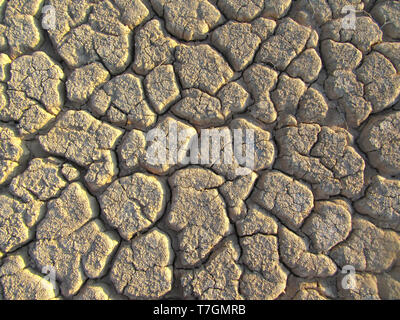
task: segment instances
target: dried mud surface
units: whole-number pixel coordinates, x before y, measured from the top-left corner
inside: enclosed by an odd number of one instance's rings
[[[0,0],[0,299],[400,299],[400,1],[380,0],[59,0]],[[217,162],[204,164],[178,162],[154,163],[145,150],[158,148],[148,141],[146,134],[156,127],[172,137],[174,127],[187,133],[174,148],[188,151],[191,139],[207,128],[229,133],[236,129],[253,129],[255,138],[255,162],[249,173],[238,175],[239,162],[224,165]],[[356,9],[355,29],[343,28],[344,7],[349,5]],[[50,5],[56,12],[54,27],[43,26],[43,8]],[[345,286],[349,265],[355,271],[353,287]]]

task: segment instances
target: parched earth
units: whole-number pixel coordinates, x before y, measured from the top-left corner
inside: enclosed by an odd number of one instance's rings
[[[400,1],[385,0],[0,0],[0,299],[400,299]],[[228,164],[221,161],[236,130],[254,133],[254,157],[250,167],[235,155]],[[207,163],[191,158],[193,142],[209,129],[229,137],[220,148],[208,148],[216,157]],[[176,137],[176,144],[150,139],[151,132],[163,132],[167,138]],[[163,147],[176,156],[157,163],[153,156],[162,156]]]

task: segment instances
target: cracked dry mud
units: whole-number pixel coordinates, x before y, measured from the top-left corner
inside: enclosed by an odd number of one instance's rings
[[[400,1],[387,0],[61,0],[0,0],[0,299],[381,299],[400,299]],[[220,149],[210,148],[218,156],[208,163],[187,161],[186,154],[203,129],[213,129],[228,137]],[[232,138],[232,132],[245,129],[254,131],[254,164],[249,168],[234,156],[230,165],[220,161]],[[175,161],[155,162],[150,153],[161,155],[160,141],[148,139],[153,128],[172,138],[178,131],[178,144],[166,146],[169,151],[180,150]],[[343,28],[343,8],[348,5],[355,7],[355,29]],[[55,9],[55,25],[49,28],[43,23],[45,5]],[[355,287],[345,286],[348,267],[354,268]]]

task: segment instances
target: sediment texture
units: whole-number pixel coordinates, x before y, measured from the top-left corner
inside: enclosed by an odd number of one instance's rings
[[[0,299],[400,299],[400,1],[385,0],[103,0],[0,0]],[[228,164],[221,161],[238,130],[254,133],[254,153],[250,165],[233,154]],[[203,132],[212,129],[226,139],[219,146],[204,144],[206,152],[213,155],[207,163],[188,155]],[[343,24],[348,4],[355,8],[354,29]],[[355,273],[352,287],[345,286],[349,265]],[[163,158],[163,148],[176,156]],[[152,131],[165,133],[155,140]],[[163,139],[177,137],[174,145]],[[55,25],[49,25],[53,11]],[[44,14],[45,5],[53,9]]]

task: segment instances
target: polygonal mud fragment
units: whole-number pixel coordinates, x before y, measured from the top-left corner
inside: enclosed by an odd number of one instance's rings
[[[158,114],[162,114],[174,103],[180,98],[180,93],[173,67],[172,65],[164,65],[156,68],[147,75],[144,81],[144,85],[146,90],[147,95],[151,105]]]
[[[278,244],[277,238],[274,236],[259,234],[252,236],[240,238],[241,247],[243,248],[243,253],[241,259],[247,267],[240,281],[240,286],[241,292],[247,299],[268,300],[277,298],[285,289],[288,272],[279,261]]]
[[[226,85],[222,87],[219,91],[217,95],[221,103],[222,108],[222,112],[227,119],[231,114],[241,112],[246,109],[250,102],[250,95],[239,82],[231,82]]]
[[[252,190],[254,183],[257,178],[257,174],[253,172],[249,174],[237,177],[235,180],[225,182],[225,184],[220,187],[219,190],[223,196],[227,204],[229,212],[231,219],[235,220],[245,212],[242,211],[246,211],[246,207],[244,201],[248,197]]]
[[[276,138],[280,146],[281,146],[280,151],[281,154],[286,154],[295,151],[301,154],[307,154],[310,149],[314,146],[318,139],[318,135],[321,129],[319,125],[313,124],[301,124],[297,126],[290,126],[281,128],[277,130]]]
[[[340,187],[338,182],[334,180],[333,173],[320,163],[320,159],[309,157],[307,155],[309,151],[317,141],[320,130],[319,125],[307,124],[301,124],[297,127],[285,127],[277,131],[277,140],[280,147],[280,153],[276,163],[277,168],[287,173],[306,180],[317,185],[313,187],[318,189],[320,193],[336,194],[340,192]],[[321,186],[317,184],[321,182]]]
[[[0,25],[0,49],[3,51],[7,50],[8,45],[7,43],[6,32],[7,28],[5,25],[1,24]],[[2,0],[2,1],[0,4],[0,13],[3,20],[3,18],[6,1]]]
[[[107,283],[103,282],[97,282],[93,280],[89,280],[85,285],[80,291],[79,294],[74,297],[74,300],[115,300],[120,298],[115,294],[114,294],[112,289],[111,289]]]
[[[184,270],[180,271],[180,281],[183,288],[183,293],[184,297],[198,298],[204,300],[210,299],[225,300],[234,300],[241,299],[239,292],[239,281],[242,271],[241,267],[237,264],[240,254],[240,247],[231,239],[225,241],[217,250],[213,252],[205,265],[199,268],[192,270]]]
[[[311,123],[321,123],[326,118],[328,110],[328,105],[326,99],[319,90],[312,88],[308,88],[307,90],[301,98],[299,102],[296,114],[296,118],[302,122]]]
[[[155,228],[143,235],[134,239],[129,243],[124,243],[118,252],[110,272],[110,278],[119,294],[123,294],[133,299],[156,299],[161,297],[170,291],[172,287],[173,275],[172,264],[174,256],[168,235]]]
[[[95,90],[98,87],[105,83],[109,78],[109,74],[107,70],[99,62],[95,62],[80,68],[75,69],[68,78],[66,84],[66,88],[67,96],[70,101],[82,104],[86,102]]]
[[[219,8],[224,14],[226,16],[230,19],[240,21],[250,21],[254,18],[260,13],[263,8],[264,4],[264,0],[253,0],[249,1],[237,0],[218,0],[217,4]]]
[[[321,51],[325,66],[330,73],[336,70],[354,70],[360,63],[362,59],[362,53],[351,44],[349,43],[343,43],[337,42],[330,40],[324,40],[321,44]]]
[[[357,17],[356,24],[356,28],[355,32],[351,35],[351,42],[360,50],[364,53],[368,52],[374,44],[378,43],[382,41],[382,32],[379,26],[371,17],[365,16]]]
[[[261,49],[259,50],[255,60],[256,62],[260,62],[271,65],[276,69],[282,71],[286,69],[289,64],[293,59],[296,55],[296,52],[290,44],[290,43],[286,41],[282,35],[274,35],[266,40],[261,46]]]
[[[340,299],[345,300],[380,300],[378,290],[377,279],[375,275],[367,273],[356,273],[353,277],[355,286],[348,289],[347,290],[347,286],[343,287],[343,284],[347,282],[344,278],[343,274],[340,274],[337,279],[338,294]]]
[[[378,175],[372,179],[372,182],[366,191],[365,196],[354,204],[356,210],[373,218],[379,223],[398,231],[400,230],[400,180],[388,179]]]
[[[379,1],[374,7],[371,12],[374,18],[380,23],[385,34],[386,35],[394,39],[400,39],[400,22],[399,18],[400,14],[400,4],[396,1]]]
[[[400,269],[397,265],[389,272],[377,275],[378,285],[378,291],[381,299],[398,300],[400,297]]]
[[[353,95],[358,96],[363,96],[363,87],[362,83],[357,80],[356,76],[353,72],[346,70],[336,70],[325,80],[325,88],[327,95],[330,99],[336,100],[344,97]]]
[[[5,83],[0,82],[0,115],[3,120],[4,116],[4,110],[1,109],[4,109],[8,104],[8,96],[6,92],[7,91],[7,87]]]
[[[327,0],[301,0],[297,1],[293,4],[293,8],[291,12],[295,20],[304,25],[312,25],[316,24],[318,26],[322,25],[331,20],[332,16],[332,12]]]
[[[37,49],[43,43],[43,34],[41,28],[39,27],[40,9],[42,8],[43,0],[11,0],[4,4],[0,4],[0,7],[4,7],[0,11],[1,15],[0,34],[0,49],[5,51],[8,50],[13,58],[15,58],[29,51]]]
[[[129,171],[139,168],[140,163],[145,159],[146,149],[146,134],[139,130],[133,130],[124,135],[121,143],[118,148],[118,152],[119,158],[120,163],[123,168]]]
[[[98,211],[96,200],[90,195],[80,183],[72,183],[62,192],[60,197],[48,202],[46,216],[38,225],[36,233],[36,240],[30,245],[30,253],[36,265],[40,268],[51,266],[55,269],[56,277],[61,283],[61,290],[64,296],[70,296],[76,293],[87,278],[97,278],[104,275],[108,263],[118,243],[116,234],[106,231],[100,220],[96,218]]]
[[[318,252],[327,252],[336,245],[346,239],[351,230],[351,215],[347,204],[341,200],[337,200],[333,201],[319,201],[315,203],[314,211],[303,225],[302,230],[304,233],[308,235],[312,242],[314,249]]]
[[[21,128],[22,133],[33,133],[44,126],[56,115],[60,112],[64,99],[64,83],[63,85],[64,74],[60,66],[59,66],[41,50],[30,55],[26,55],[18,58],[11,63],[10,72],[11,76],[8,82],[7,101],[6,105],[0,106],[0,119],[4,121],[9,121],[11,120],[20,121],[19,127]]]
[[[70,22],[75,23],[72,19],[65,17],[61,17],[61,19],[57,19],[60,30],[47,30],[55,46],[58,53],[69,66],[69,67],[74,68],[80,67],[95,61],[99,59],[95,49],[94,41],[96,33],[89,25],[83,24],[71,30],[68,25]],[[56,10],[62,13],[67,10],[63,7],[69,5],[60,1],[53,1],[51,5],[55,5]],[[86,6],[83,11],[84,15],[89,9],[87,1],[82,2],[82,6]],[[81,23],[87,18],[78,16],[74,19],[82,19]]]
[[[166,24],[166,28],[170,33],[179,38],[187,41],[194,40],[200,40],[206,38],[208,32],[224,21],[223,17],[217,9],[211,3],[206,0],[183,0],[179,1],[163,0],[150,0],[157,13],[165,18]]]
[[[308,41],[307,39],[306,48],[309,49],[317,49],[317,48],[319,45],[319,35],[317,31],[313,29],[312,28]]]
[[[355,29],[350,28],[346,29],[343,29],[343,19],[338,19],[332,20],[322,26],[321,31],[321,40],[329,39],[333,40],[337,42],[349,42],[351,43],[364,53],[368,53],[373,45],[382,41],[382,32],[377,24],[370,17],[366,16],[357,16],[355,20]]]
[[[396,70],[390,61],[381,54],[377,52],[373,51],[368,55],[364,58],[362,65],[356,70],[357,78],[365,84],[370,83],[372,79],[381,78],[388,78],[396,74]]]
[[[92,95],[90,102],[90,107],[96,115],[105,115],[110,122],[118,125],[130,127],[136,127],[140,129],[148,128],[156,122],[156,115],[150,107],[145,99],[145,95],[140,78],[132,74],[125,74],[114,77]]]
[[[80,178],[80,174],[79,170],[72,165],[68,163],[65,163],[62,168],[62,173],[65,179],[66,179],[70,182],[78,180],[79,176]]]
[[[351,5],[357,13],[357,10],[361,11],[364,7],[364,3],[360,0],[327,0],[328,3],[331,8],[333,18],[338,18],[339,16],[343,16],[344,13],[349,13],[343,9],[346,8],[344,7]]]
[[[303,81],[308,82],[312,82],[316,80],[322,67],[322,63],[320,58],[315,49],[308,49],[303,52],[296,58],[292,61],[288,67],[287,72],[291,77],[300,77]]]
[[[270,64],[279,70],[283,71],[293,59],[297,55],[303,50],[310,35],[311,29],[300,25],[290,18],[285,18],[278,26],[276,30],[275,35],[269,38],[262,44],[256,57],[256,61]]]
[[[4,121],[18,121],[17,127],[20,135],[26,137],[31,136],[44,127],[56,116],[48,112],[38,103],[35,100],[27,98],[26,93],[12,90],[6,92],[5,85],[3,88],[0,83],[0,100],[1,98],[1,90],[4,89],[3,94],[4,102],[0,106],[0,119]]]
[[[222,107],[219,99],[211,96],[197,89],[189,89],[182,92],[183,98],[172,107],[172,111],[178,116],[187,120],[193,124],[203,127],[206,127],[222,125],[225,121],[225,116],[222,112]]]
[[[344,36],[348,36],[348,30],[341,32],[340,32],[342,25],[343,20],[339,19],[333,19],[326,23],[321,27],[321,41],[324,40],[329,39],[333,40],[337,42],[346,42],[346,40],[350,40]]]
[[[232,181],[238,177],[244,175],[252,175],[252,171],[254,168],[254,157],[251,149],[253,144],[253,139],[249,138],[250,141],[246,141],[247,137],[252,136],[245,130],[239,129],[236,138],[234,136],[235,132],[225,126],[223,127],[208,129],[202,129],[200,137],[200,162],[196,157],[196,162],[190,162],[205,164],[207,168],[211,168],[217,173]],[[240,211],[245,207],[241,206],[233,209]],[[247,148],[242,145],[246,143],[251,148]],[[234,139],[236,139],[236,146],[234,140]]]
[[[4,207],[5,210],[13,210],[15,217],[15,224],[10,224],[9,227],[20,229],[25,229],[24,233],[31,237],[33,230],[30,229],[41,219],[44,214],[45,208],[45,201],[49,200],[58,196],[67,185],[67,183],[63,177],[62,172],[62,161],[52,158],[36,158],[30,161],[28,168],[24,172],[13,179],[9,187],[10,192],[19,199],[14,199],[11,204],[11,198],[9,197],[9,206]],[[19,235],[14,238],[17,242],[23,241]],[[7,223],[3,225],[7,227]]]
[[[383,42],[374,46],[374,50],[378,51],[391,61],[397,70],[398,71],[400,71],[400,43],[398,42]]]
[[[269,92],[273,89],[277,82],[278,74],[276,71],[269,67],[261,64],[253,64],[243,73],[243,77],[250,90],[250,91],[256,100],[263,100],[269,97]]]
[[[330,255],[339,266],[352,265],[358,271],[364,271],[378,273],[390,269],[399,258],[400,248],[400,236],[394,232],[377,228],[370,222],[360,218],[354,218],[352,225],[353,229],[348,239],[331,250]]]
[[[346,119],[350,127],[357,127],[361,125],[361,123],[365,121],[373,110],[371,102],[368,101],[362,97],[353,95],[351,96],[347,96],[339,100],[339,104],[345,111],[346,115]]]
[[[278,118],[277,128],[281,128],[287,126],[295,126],[299,123],[298,122],[294,115],[287,114],[283,113]]]
[[[238,137],[234,135],[235,143],[246,142],[247,145],[253,141],[247,141],[247,136],[251,131],[254,135],[254,154],[248,154],[247,147],[243,146],[241,153],[236,153],[235,155],[241,165],[247,168],[257,171],[263,170],[271,168],[275,160],[276,154],[276,148],[270,133],[259,126],[243,118],[237,118],[232,120],[229,127],[235,134],[235,130],[242,134],[242,141],[237,141]],[[254,161],[253,165],[246,160],[252,160]],[[245,156],[245,161],[239,158]]]
[[[236,226],[237,232],[239,236],[251,236],[257,234],[277,234],[278,229],[278,225],[276,220],[273,216],[263,209],[256,204],[252,202],[248,204],[248,209],[246,215],[236,222]]]
[[[202,44],[198,45],[180,45],[176,50],[175,55],[176,61],[174,64],[175,68],[178,73],[183,88],[196,88],[206,92],[211,95],[215,94],[218,89],[228,81],[233,76],[233,72],[222,56],[216,51],[206,44]]]
[[[141,0],[133,2],[126,0],[114,0],[116,6],[119,10],[121,15],[120,14],[120,19],[122,23],[128,26],[133,29],[145,20],[149,16],[149,12],[147,8]]]
[[[366,100],[363,96],[364,92],[362,83],[357,78],[355,74],[351,71],[346,70],[346,68],[354,68],[361,60],[361,54],[357,52],[355,48],[351,48],[349,44],[336,44],[332,41],[328,40],[323,42],[322,48],[326,61],[331,61],[331,68],[333,68],[330,75],[325,82],[325,88],[327,96],[331,99],[338,100],[339,104],[344,110],[346,114],[346,120],[351,127],[358,127],[363,121],[367,119],[372,110],[372,105],[370,101]],[[340,55],[335,55],[334,53],[337,49],[344,51],[348,51],[348,58],[340,58]]]
[[[276,90],[271,93],[271,98],[277,111],[289,114],[293,114],[296,112],[297,106],[301,97],[307,89],[307,87],[304,82],[297,78],[292,78],[288,76],[284,73],[282,73],[279,78],[279,81]]]
[[[39,212],[39,207],[34,208],[32,204],[26,204],[8,194],[2,194],[0,197],[0,252],[6,253],[12,251],[26,243],[33,238],[34,234],[31,228],[33,226],[29,223],[30,217],[34,217],[36,209]]]
[[[9,80],[10,72],[10,68],[11,60],[8,55],[7,55],[4,53],[0,53],[0,81],[3,82],[7,81]]]
[[[305,240],[285,227],[281,226],[278,232],[279,248],[281,259],[291,270],[295,275],[302,277],[327,277],[336,273],[337,269],[335,264],[328,256],[321,254],[316,254],[309,252]]]
[[[200,141],[193,139],[190,149],[190,163],[195,164],[199,163],[213,169],[217,173],[232,181],[239,189],[244,188],[241,192],[247,193],[244,181],[248,181],[251,185],[254,178],[253,170],[256,171],[271,167],[275,156],[275,147],[273,143],[269,132],[243,118],[236,118],[230,123],[230,127],[221,127],[201,130]],[[237,200],[240,207],[231,208],[237,215],[244,207],[239,197]],[[243,180],[239,179],[233,182],[236,179],[241,176],[248,176]],[[198,141],[199,149],[197,146]]]
[[[244,80],[248,87],[256,103],[249,107],[251,115],[255,118],[268,124],[273,122],[276,120],[277,114],[274,106],[270,98],[270,92],[275,86],[277,82],[278,73],[271,68],[260,64],[254,64],[244,71],[243,76]]]
[[[37,239],[50,239],[60,237],[66,237],[83,226],[87,222],[92,219],[98,214],[95,199],[91,197],[80,183],[73,183],[67,187],[57,199],[52,200],[48,203],[46,217],[41,222],[37,228]]]
[[[317,140],[317,137],[320,130],[318,125],[302,124],[298,127],[286,127],[277,131],[277,141],[281,147],[280,156],[277,161],[277,167],[290,174],[296,174],[302,178],[306,177],[304,171],[313,170],[314,172],[313,176],[323,176],[326,184],[327,178],[333,175],[327,169],[320,165],[317,167],[319,159],[307,159],[303,154],[307,154],[309,149],[314,145]],[[300,169],[303,167],[308,169]],[[302,139],[295,139],[300,137]],[[310,178],[306,179],[310,181]]]
[[[36,158],[31,160],[28,167],[24,172],[13,179],[10,185],[10,191],[12,192],[26,202],[34,201],[35,200],[46,201],[59,196],[61,190],[67,186],[67,181],[65,180],[61,171],[63,162],[55,158],[50,157],[48,158]]]
[[[300,124],[298,127],[294,126],[289,126],[278,130],[276,137],[280,148],[280,152],[276,167],[291,175],[305,180],[311,183],[316,194],[317,198],[326,198],[330,195],[334,195],[341,194],[350,198],[356,197],[361,191],[363,186],[365,162],[362,158],[351,145],[351,138],[346,130],[339,128],[321,127],[311,124]],[[335,149],[335,154],[330,151]]]
[[[394,175],[400,173],[400,112],[396,111],[385,115],[381,115],[371,118],[367,124],[363,129],[359,138],[359,141],[361,149],[368,154],[368,158],[370,162],[374,167],[378,168],[380,172],[387,174]]]
[[[135,57],[133,65],[134,71],[139,74],[146,74],[154,68],[162,64],[168,64],[174,62],[173,52],[174,54],[174,48],[178,45],[176,41],[169,37],[163,29],[159,20],[153,19],[145,24],[139,31],[135,37]]]
[[[391,106],[395,103],[400,93],[400,76],[397,74],[393,76],[388,78],[379,78],[365,86],[365,98],[371,102],[374,112],[378,112]]]
[[[232,22],[228,22],[228,23],[217,29],[212,33],[211,40],[214,45],[227,56],[227,58],[235,71],[240,71],[247,67],[252,61],[256,51],[261,41],[261,39],[254,33],[253,33],[251,24]]]
[[[29,152],[24,143],[20,138],[18,138],[13,128],[6,125],[0,124],[0,142],[1,140],[0,149],[0,185],[6,182],[17,173],[18,168],[20,163],[25,160]]]
[[[160,218],[164,211],[168,194],[167,188],[163,181],[156,177],[146,174],[140,173],[136,173],[131,176],[121,178],[113,182],[100,197],[99,200],[103,215],[107,223],[118,230],[119,233],[124,239],[129,240],[137,233],[149,227],[153,224]]]
[[[58,287],[56,283],[48,281],[45,277],[29,267],[29,258],[25,250],[21,250],[6,257],[0,267],[0,290],[5,300],[50,300],[55,298],[58,293]]]
[[[317,290],[309,289],[301,289],[293,298],[293,300],[328,300],[327,298],[320,294]]]
[[[85,111],[74,111],[70,110],[63,114],[50,131],[45,135],[39,137],[39,141],[41,145],[47,152],[65,157],[81,166],[89,168],[85,178],[91,188],[97,189],[109,183],[118,172],[116,156],[112,150],[115,146],[119,137],[122,135],[122,131],[100,121],[96,119]]]
[[[312,192],[306,185],[287,176],[278,171],[270,171],[264,173],[258,182],[253,196],[253,200],[262,207],[274,214],[286,224],[295,228],[299,228],[306,217],[310,214],[313,207],[313,202],[314,198]]]
[[[171,116],[167,116],[163,120],[159,121],[156,127],[149,131],[146,135],[146,140],[147,142],[145,152],[140,149],[134,155],[138,160],[141,165],[149,171],[156,174],[167,174],[175,165],[188,164],[190,159],[186,157],[187,151],[192,148],[192,143],[197,141],[197,132],[193,127]],[[129,144],[132,138],[132,142],[141,147],[142,143],[142,134],[136,133],[125,142]],[[135,161],[129,166],[134,166],[136,162]],[[128,151],[124,154],[129,155]],[[124,148],[124,143],[121,147]]]
[[[134,11],[130,10],[126,10],[127,4],[122,1],[104,1],[94,3],[90,1],[72,0],[65,1],[55,0],[50,0],[49,4],[55,8],[57,15],[55,27],[48,30],[51,39],[58,53],[68,65],[72,68],[80,67],[95,61],[102,61],[106,68],[113,74],[120,73],[126,69],[131,60],[131,52],[132,46],[131,41],[132,33],[132,29],[143,21],[150,13],[140,0],[134,2]]]
[[[264,41],[273,34],[274,31],[276,26],[276,22],[274,20],[261,17],[256,19],[251,23],[252,29],[251,27],[252,32],[258,36],[262,41]]]
[[[364,179],[364,172],[365,164],[363,159],[351,145],[351,137],[347,131],[343,129],[335,129],[333,130],[328,127],[322,127],[321,131],[318,138],[318,141],[312,149],[310,155],[321,159],[321,163],[327,168],[332,171],[336,179],[340,181],[341,194],[349,198],[356,197],[361,191]],[[334,154],[330,153],[331,150],[337,150]],[[320,183],[323,184],[322,180]]]
[[[265,17],[271,17],[269,18],[277,19],[281,18],[286,15],[291,5],[292,1],[293,0],[264,0],[264,9],[262,15]]]
[[[281,296],[280,299],[285,300],[327,300],[330,298],[337,298],[336,281],[335,277],[323,278],[319,278],[311,279],[298,277],[292,274],[288,276],[287,286],[284,295]]]
[[[365,93],[366,99],[370,101],[372,104],[374,112],[378,112],[392,105],[396,100],[400,92],[400,77],[396,74],[396,70],[390,61],[381,54],[375,51],[366,56],[361,67],[356,70],[357,78],[365,84]]]
[[[229,226],[229,222],[226,211],[226,206],[217,188],[224,183],[224,179],[209,170],[197,167],[191,167],[176,172],[169,180],[172,190],[172,200],[171,207],[167,217],[168,223],[171,228],[178,232],[178,236],[179,248],[178,253],[181,263],[185,266],[189,266],[194,265],[202,260],[222,238],[228,230]]]
[[[51,121],[55,119],[55,116],[47,112],[32,100],[28,101],[34,103],[30,106],[19,120],[17,127],[21,136],[28,139],[40,130],[45,129]],[[9,103],[17,107],[18,103],[14,103],[14,100]]]

